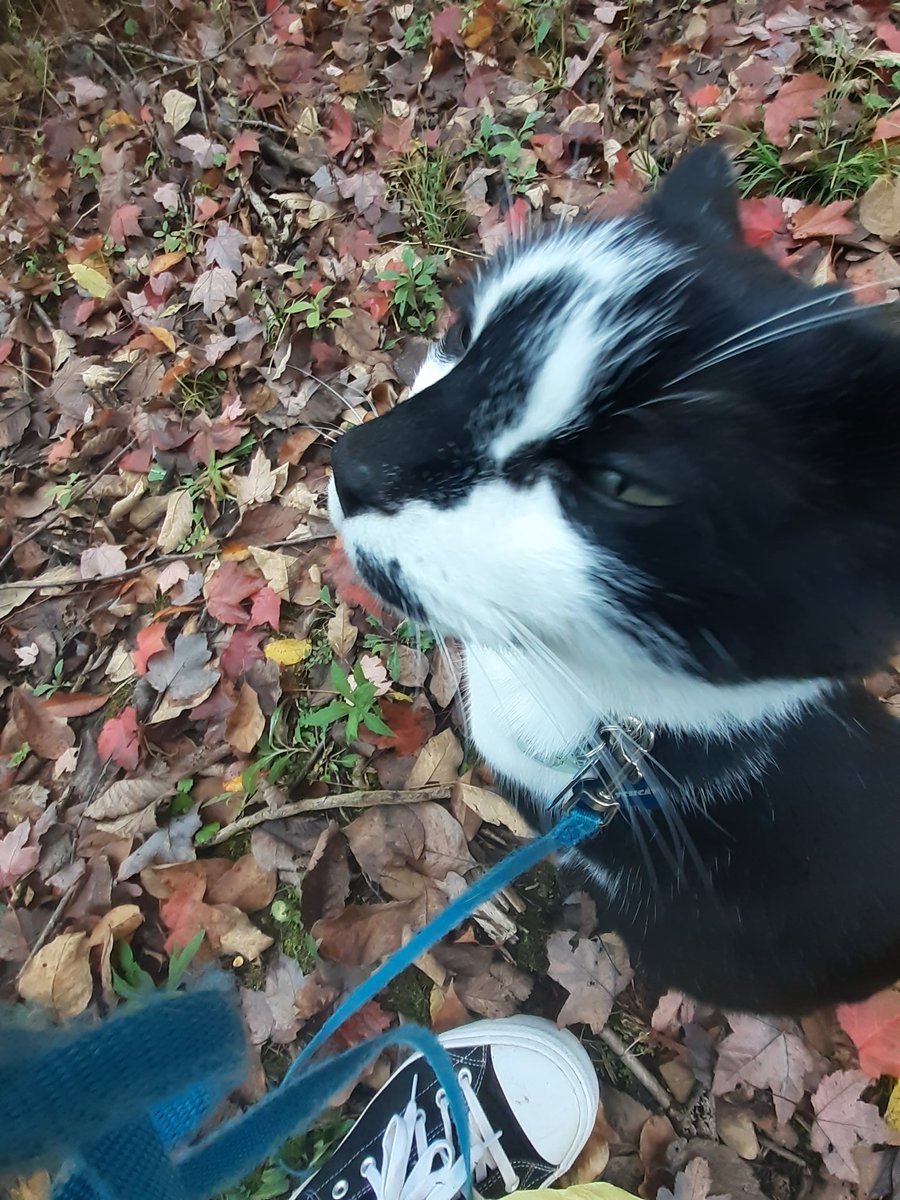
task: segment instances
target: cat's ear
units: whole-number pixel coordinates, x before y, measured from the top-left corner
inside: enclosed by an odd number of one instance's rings
[[[679,238],[697,245],[726,241],[740,240],[741,235],[737,204],[734,168],[726,152],[715,142],[709,142],[688,153],[662,180],[654,192],[648,204],[649,215],[663,228]]]

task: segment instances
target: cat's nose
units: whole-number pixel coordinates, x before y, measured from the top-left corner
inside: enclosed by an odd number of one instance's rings
[[[344,516],[349,518],[377,506],[375,496],[376,489],[376,473],[364,455],[355,452],[349,442],[353,440],[346,435],[336,443],[332,453],[332,467],[334,483]]]

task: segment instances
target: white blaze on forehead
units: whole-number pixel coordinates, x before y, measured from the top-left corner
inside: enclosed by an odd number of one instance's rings
[[[535,337],[540,344],[522,349],[545,351],[513,424],[494,439],[490,449],[494,458],[501,462],[521,448],[577,426],[583,416],[594,380],[612,376],[625,360],[644,348],[665,325],[669,314],[665,304],[639,324],[625,310],[633,296],[671,266],[673,251],[632,221],[616,220],[600,225],[570,229],[510,252],[508,259],[488,267],[486,275],[474,288],[473,342],[491,321],[534,287],[558,281],[562,298],[556,312],[534,312]]]

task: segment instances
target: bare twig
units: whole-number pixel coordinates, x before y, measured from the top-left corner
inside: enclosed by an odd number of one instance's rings
[[[678,1110],[671,1096],[655,1077],[650,1073],[637,1056],[632,1053],[614,1031],[607,1026],[600,1033],[600,1038],[628,1069],[639,1083],[649,1092],[665,1112],[677,1117]]]
[[[256,213],[265,232],[272,240],[278,243],[280,238],[277,225],[261,196],[247,181],[243,181],[242,186],[252,207]]]
[[[310,813],[329,811],[342,808],[366,808],[384,805],[402,805],[428,800],[445,800],[450,798],[453,788],[449,785],[436,785],[407,791],[393,789],[351,792],[340,795],[306,799],[286,804],[274,809],[263,810],[238,819],[221,830],[206,842],[205,846],[213,846],[221,843],[240,833],[264,823]]]

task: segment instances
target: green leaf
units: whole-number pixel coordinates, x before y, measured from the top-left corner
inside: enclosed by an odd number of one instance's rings
[[[372,732],[384,736],[393,736],[393,732],[374,708],[363,716],[363,724]]]
[[[213,821],[205,825],[195,834],[194,839],[195,845],[203,845],[218,833],[221,828],[221,823]]]
[[[329,675],[332,683],[338,694],[346,698],[351,697],[351,690],[348,679],[338,664],[332,660],[329,670]]]
[[[342,700],[336,700],[301,717],[302,723],[307,726],[324,727],[351,714],[352,710],[349,704]]]
[[[166,987],[167,991],[173,992],[177,990],[191,962],[195,956],[205,936],[205,930],[199,930],[183,949],[175,944],[170,955],[167,982]]]

